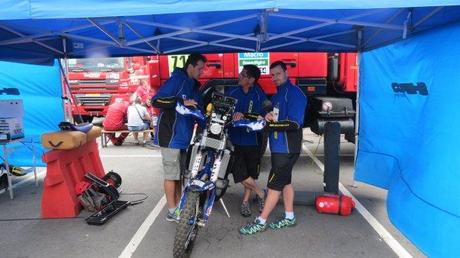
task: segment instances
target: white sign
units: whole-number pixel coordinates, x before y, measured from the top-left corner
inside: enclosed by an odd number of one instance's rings
[[[257,66],[261,71],[262,76],[263,75],[268,75],[269,73],[269,67],[270,63],[269,54],[268,52],[258,52],[254,53],[239,53],[238,56],[238,70],[240,73],[244,65],[252,64]]]

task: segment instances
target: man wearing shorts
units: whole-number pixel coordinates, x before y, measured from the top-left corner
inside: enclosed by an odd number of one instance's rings
[[[164,187],[167,203],[168,213],[165,220],[177,222],[177,215],[175,211],[180,199],[182,190],[180,180],[181,173],[185,168],[186,150],[190,143],[192,135],[194,120],[192,117],[179,114],[175,110],[176,103],[179,102],[188,107],[195,108],[202,105],[198,87],[196,83],[202,73],[206,59],[202,54],[190,54],[185,64],[184,68],[175,68],[169,79],[161,87],[158,92],[152,99],[152,105],[160,109],[160,113],[154,139],[154,144],[161,146],[162,159],[164,174]]]
[[[230,128],[230,139],[235,148],[233,153],[234,159],[232,172],[235,183],[242,183],[244,190],[243,199],[240,210],[241,216],[248,217],[252,214],[249,203],[251,192],[255,191],[259,207],[259,213],[262,209],[264,204],[265,194],[255,181],[259,177],[260,162],[259,149],[262,144],[256,132],[250,131],[246,128],[239,127],[233,128]],[[263,111],[263,103],[267,98],[259,86],[255,85],[259,78],[261,73],[258,67],[254,65],[245,65],[239,76],[239,87],[230,91],[229,95],[238,100],[233,117],[233,121],[237,121],[241,119],[255,120],[262,119]]]
[[[272,155],[271,160],[272,166],[267,183],[268,191],[264,207],[261,213],[253,222],[241,227],[239,231],[242,234],[249,235],[264,231],[267,227],[267,220],[269,215],[276,205],[282,192],[285,214],[278,220],[268,225],[271,229],[279,229],[296,225],[296,220],[293,209],[294,197],[294,190],[291,183],[292,169],[298,158],[301,150],[302,138],[302,128],[307,99],[298,86],[292,84],[288,79],[287,67],[283,62],[277,61],[270,65],[270,71],[273,81],[277,87],[277,92],[272,98],[273,111],[269,112],[265,117],[267,124],[265,128],[269,133],[269,137],[270,147]]]
[[[138,132],[146,130],[150,128],[150,121],[151,119],[149,114],[147,111],[146,107],[141,104],[142,102],[140,98],[136,97],[133,104],[128,107],[128,130],[133,132],[133,135],[137,144],[141,144],[138,138]],[[148,133],[147,132],[143,132],[143,146],[145,146],[147,141]]]

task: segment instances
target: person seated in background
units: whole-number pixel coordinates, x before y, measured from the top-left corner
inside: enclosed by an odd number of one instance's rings
[[[153,122],[155,115],[154,109],[151,102],[151,98],[153,97],[155,92],[151,87],[147,79],[140,79],[140,84],[136,90],[135,94],[134,95],[134,99],[136,98],[140,98],[141,102],[142,105],[145,106]]]
[[[128,107],[128,129],[133,132],[133,135],[137,144],[141,144],[138,138],[138,132],[143,131],[143,145],[145,146],[147,142],[148,132],[145,132],[144,130],[150,129],[150,123],[151,119],[149,114],[147,111],[146,107],[141,104],[142,102],[140,98],[136,97],[133,104]]]
[[[146,105],[153,96],[153,92],[149,84],[146,80],[142,79],[138,82],[140,82],[140,84],[136,90],[135,94],[135,98],[139,98],[141,102],[141,104]]]
[[[107,113],[105,118],[103,122],[103,126],[104,130],[109,131],[115,131],[126,130],[128,129],[125,123],[128,108],[129,104],[122,99],[118,98],[115,102],[109,105]],[[107,135],[112,143],[116,146],[122,145],[125,139],[129,134],[127,133],[121,133],[117,138],[115,133],[111,133]]]

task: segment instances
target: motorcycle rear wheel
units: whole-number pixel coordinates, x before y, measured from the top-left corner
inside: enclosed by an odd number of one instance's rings
[[[175,238],[174,242],[173,253],[173,258],[180,258],[189,257],[193,248],[194,241],[198,233],[197,217],[199,206],[199,192],[189,192],[185,206],[185,207],[180,216],[180,220],[178,225],[177,225]],[[193,221],[194,223],[190,225],[189,221]]]

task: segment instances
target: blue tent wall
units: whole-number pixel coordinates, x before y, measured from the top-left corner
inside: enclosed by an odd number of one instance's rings
[[[458,192],[460,181],[460,159],[458,153],[460,142],[460,121],[459,117],[460,103],[460,75],[458,68],[460,57],[460,24],[455,24],[448,27],[430,32],[389,46],[362,54],[360,66],[360,138],[356,168],[356,179],[388,189],[387,203],[390,220],[425,253],[432,257],[458,257],[460,253],[460,196]],[[429,96],[393,92],[391,83],[417,83],[424,82],[428,88]]]
[[[40,135],[46,132],[54,131],[58,130],[58,123],[64,120],[64,114],[61,96],[62,95],[59,66],[56,60],[53,66],[30,65],[6,62],[0,62],[0,88],[15,88],[19,89],[20,95],[0,95],[0,99],[22,99],[24,107],[24,123],[25,137],[24,142],[33,142],[37,154],[37,161],[38,165],[45,166],[40,159],[41,155],[45,150],[40,146]],[[16,151],[9,155],[12,164],[20,166],[32,166],[32,158],[31,151],[26,147],[21,144],[17,144]]]

